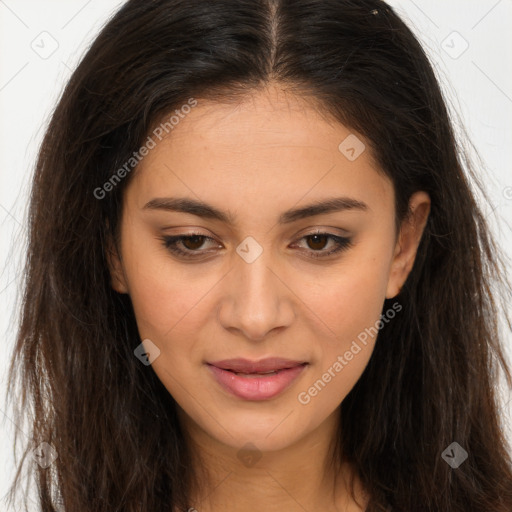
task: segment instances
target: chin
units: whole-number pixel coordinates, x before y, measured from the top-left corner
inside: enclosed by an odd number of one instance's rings
[[[277,414],[260,414],[252,416],[242,412],[239,416],[235,414],[225,416],[222,425],[226,427],[227,432],[221,428],[214,428],[214,432],[209,429],[210,435],[220,442],[237,450],[245,449],[249,443],[262,452],[278,451],[286,448],[298,441],[307,434],[303,427],[308,423],[306,419],[291,418],[294,417],[293,408],[283,409]]]

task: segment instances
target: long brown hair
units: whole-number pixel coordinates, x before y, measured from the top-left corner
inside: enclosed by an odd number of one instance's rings
[[[512,511],[512,465],[499,417],[499,402],[495,387],[500,368],[511,387],[512,381],[500,340],[500,303],[510,292],[503,259],[475,197],[476,188],[487,195],[456,140],[440,88],[426,54],[410,30],[387,4],[378,0],[129,0],[107,23],[73,73],[54,112],[39,153],[33,180],[29,214],[29,242],[19,331],[9,373],[13,397],[20,397],[16,418],[30,417],[32,444],[27,446],[12,488],[14,494],[25,458],[34,447],[46,441],[59,455],[48,469],[35,465],[41,511],[92,512],[186,510],[193,475],[185,437],[178,422],[174,400],[152,370],[142,365],[132,352],[140,341],[129,296],[116,293],[111,287],[106,255],[108,239],[118,240],[123,191],[137,169],[127,169],[123,179],[97,193],[143,144],[154,125],[192,98],[229,101],[274,82],[315,102],[326,114],[361,133],[394,186],[397,227],[407,216],[408,199],[417,189],[427,191],[433,204],[412,271],[398,297],[402,313],[381,329],[371,359],[359,381],[341,405],[341,425],[333,461],[351,461],[370,496],[369,511],[421,512]],[[444,451],[456,442],[469,458],[455,469],[443,459]]]

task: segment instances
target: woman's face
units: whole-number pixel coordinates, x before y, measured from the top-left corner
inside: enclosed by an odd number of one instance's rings
[[[328,122],[304,102],[273,87],[236,107],[200,101],[195,107],[183,110],[178,122],[163,140],[151,134],[155,144],[144,157],[125,192],[119,259],[110,260],[114,289],[130,295],[143,345],[149,351],[153,369],[177,402],[186,421],[208,437],[237,449],[249,442],[261,450],[278,450],[298,441],[334,417],[337,408],[360,377],[372,353],[381,315],[399,321],[400,311],[383,312],[384,299],[395,296],[411,268],[428,211],[428,196],[420,192],[413,197],[414,222],[408,223],[397,240],[394,225],[394,194],[392,183],[379,172],[362,137],[343,125]],[[197,235],[172,244],[169,237]],[[269,370],[280,370],[274,374],[260,375]]]

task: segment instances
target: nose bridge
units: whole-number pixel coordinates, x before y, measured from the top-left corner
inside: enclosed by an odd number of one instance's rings
[[[220,320],[225,329],[236,329],[242,331],[246,337],[255,340],[264,338],[267,333],[277,327],[282,327],[287,325],[293,320],[294,314],[287,287],[281,282],[274,269],[276,263],[272,261],[271,249],[264,249],[253,237],[247,237],[236,249],[237,254],[234,258],[234,267],[230,273],[230,279],[226,283],[227,289],[223,296],[220,311]]]

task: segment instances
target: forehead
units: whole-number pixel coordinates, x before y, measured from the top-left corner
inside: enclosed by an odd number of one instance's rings
[[[380,172],[363,137],[341,123],[328,119],[309,100],[278,89],[267,89],[250,95],[241,102],[227,104],[198,99],[197,105],[174,119],[175,123],[167,135],[160,140],[154,137],[156,144],[140,163],[129,187],[129,194],[137,196],[136,203],[140,207],[153,197],[176,195],[176,191],[205,199],[210,198],[228,202],[235,208],[266,207],[272,204],[282,204],[286,197],[295,203],[302,198],[313,200],[337,193],[354,196],[366,202],[386,202],[392,205],[392,187],[390,181]]]

